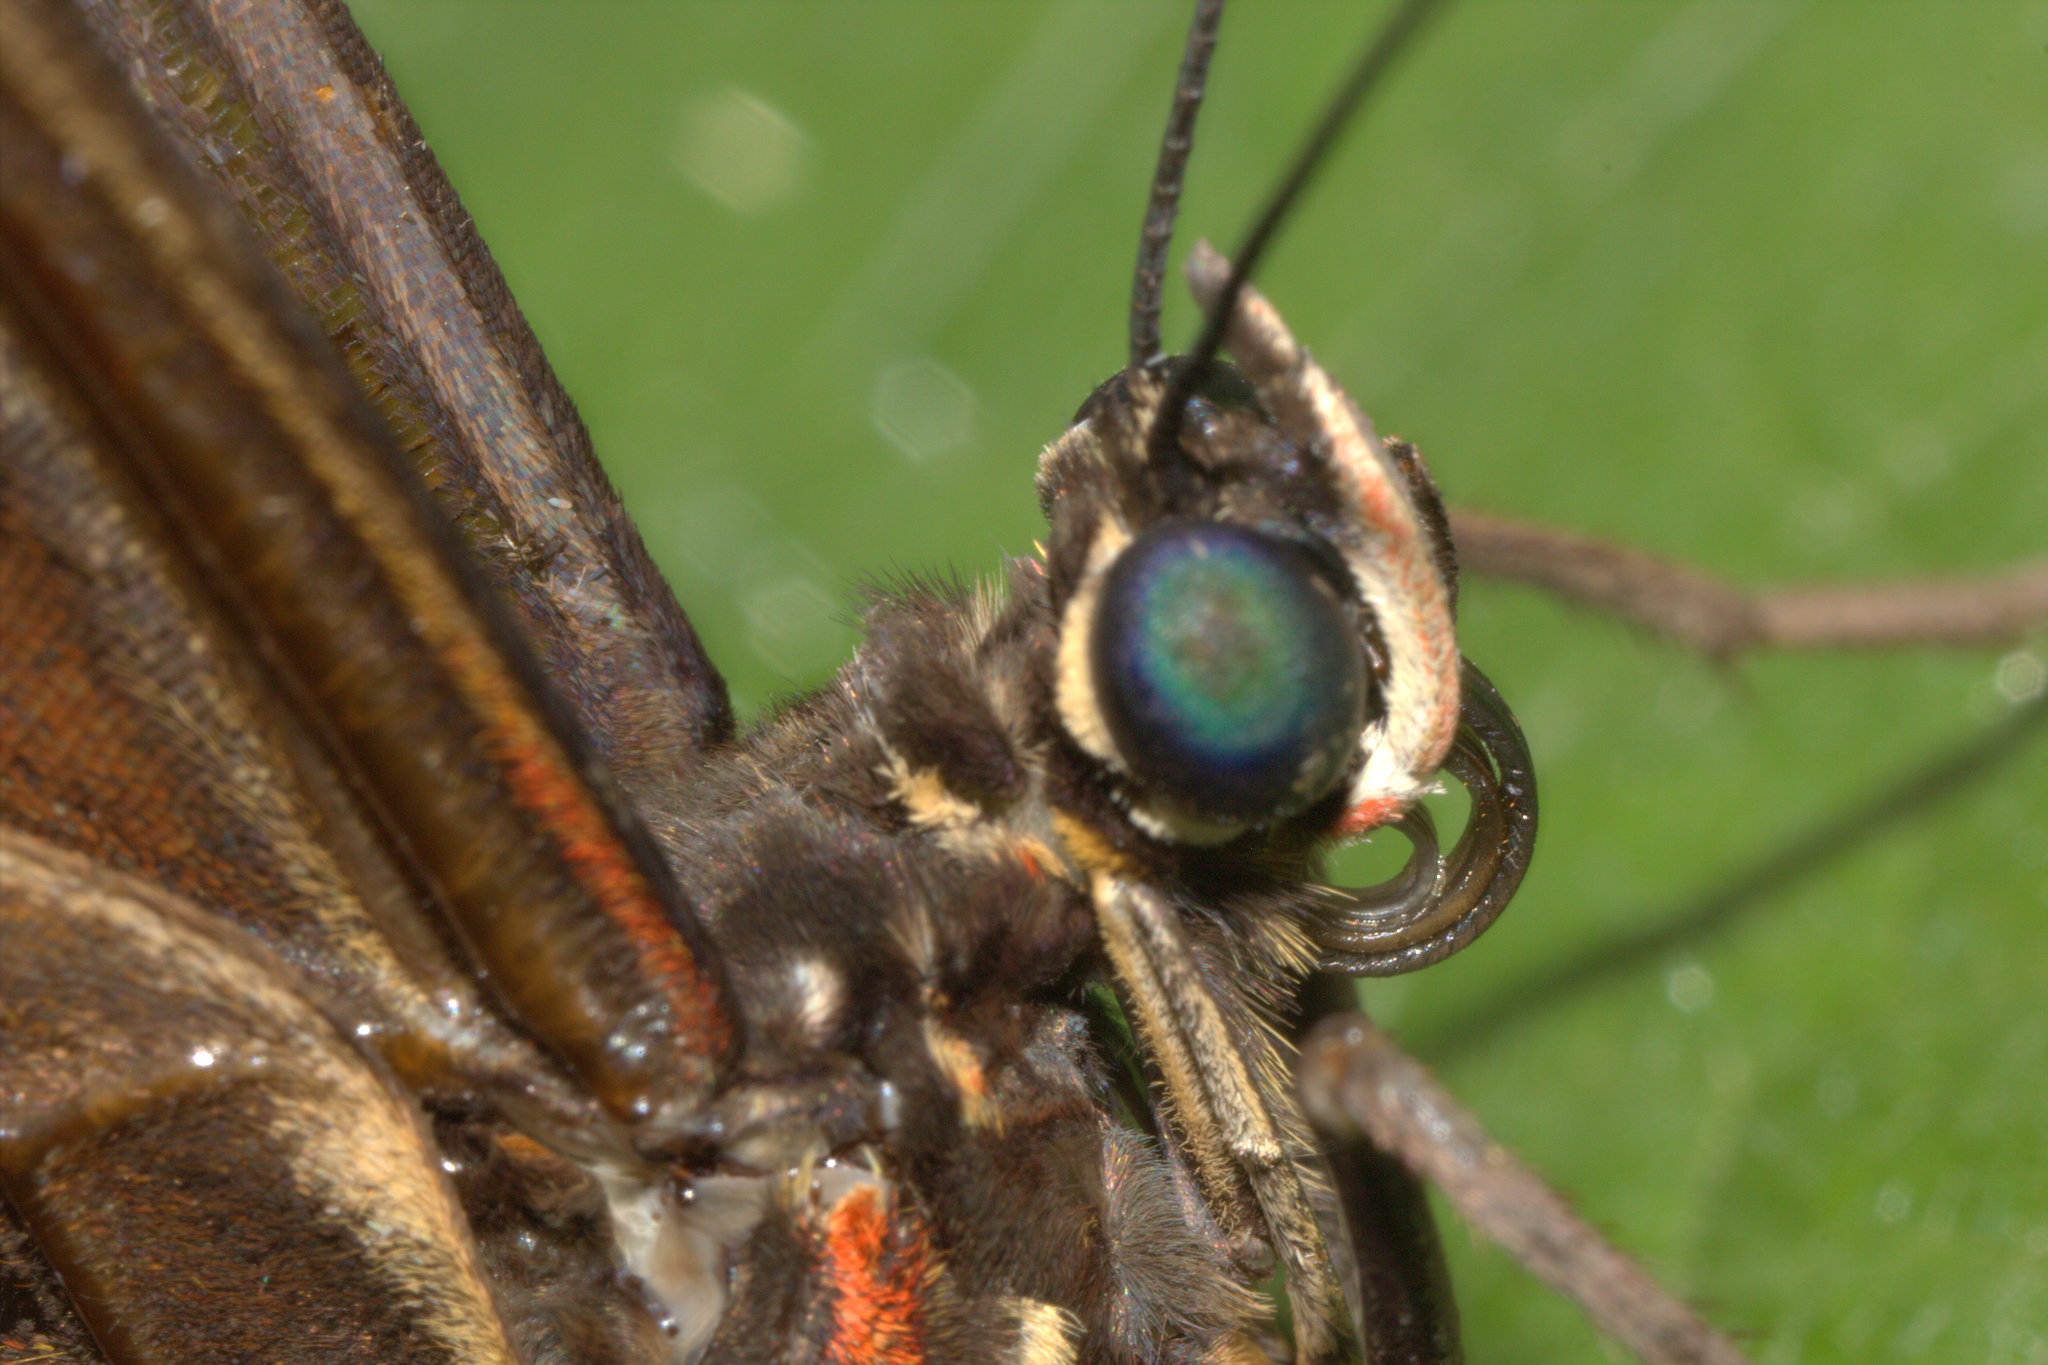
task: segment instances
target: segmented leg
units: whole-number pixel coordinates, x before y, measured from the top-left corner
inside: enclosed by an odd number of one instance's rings
[[[1474,1116],[1455,1102],[1422,1067],[1361,1015],[1335,1015],[1316,1027],[1303,1047],[1299,1075],[1304,1108],[1321,1130],[1341,1138],[1363,1133],[1440,1188],[1467,1221],[1546,1283],[1579,1303],[1600,1327],[1650,1365],[1748,1365],[1748,1357],[1572,1211],[1566,1201],[1486,1134]]]

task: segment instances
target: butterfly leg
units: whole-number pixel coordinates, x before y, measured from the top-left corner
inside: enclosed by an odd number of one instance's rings
[[[1455,508],[1450,522],[1461,566],[1476,575],[1530,584],[1574,603],[1614,615],[1719,660],[1757,648],[1794,649],[1915,646],[1978,647],[2011,643],[2048,624],[2048,557],[2034,557],[1982,575],[1841,584],[1791,584],[1747,590],[1694,568],[1634,548],[1543,525]]]
[[[1346,1236],[1332,1238],[1332,1252],[1352,1261],[1345,1278],[1357,1288],[1353,1310],[1371,1345],[1373,1365],[1464,1365],[1457,1306],[1439,1233],[1428,1205],[1425,1184],[1394,1155],[1363,1134],[1327,1142],[1322,1149],[1339,1203]],[[1317,973],[1303,987],[1297,1040],[1322,1020],[1336,1015],[1353,1016],[1358,1008],[1357,989],[1351,978]]]
[[[1747,1365],[1749,1357],[1568,1208],[1567,1202],[1512,1156],[1416,1062],[1360,1014],[1338,1014],[1319,1023],[1303,1045],[1299,1074],[1304,1109],[1324,1135],[1342,1139],[1363,1134],[1437,1186],[1477,1231],[1503,1248],[1533,1274],[1580,1304],[1597,1324],[1649,1365]]]

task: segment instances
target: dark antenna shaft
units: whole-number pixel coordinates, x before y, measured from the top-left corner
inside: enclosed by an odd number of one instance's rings
[[[1130,363],[1136,367],[1161,355],[1161,318],[1164,275],[1196,119],[1203,101],[1208,67],[1217,39],[1224,0],[1199,0],[1193,15],[1151,186],[1134,275],[1130,319]]]
[[[1149,443],[1153,460],[1171,465],[1177,461],[1179,432],[1187,402],[1207,377],[1242,290],[1271,241],[1316,173],[1322,169],[1334,144],[1368,96],[1377,90],[1404,50],[1446,0],[1403,0],[1372,40],[1294,160],[1288,173],[1269,199],[1231,261],[1231,271],[1185,364],[1177,366]],[[1166,148],[1162,148],[1161,167],[1166,165]],[[1138,335],[1134,313],[1133,339]],[[1153,227],[1148,215],[1146,232]]]

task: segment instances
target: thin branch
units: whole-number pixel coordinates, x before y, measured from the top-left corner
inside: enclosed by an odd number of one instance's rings
[[[1361,1015],[1339,1015],[1314,1029],[1300,1054],[1299,1075],[1305,1109],[1319,1128],[1337,1137],[1362,1132],[1440,1189],[1471,1227],[1502,1247],[1536,1277],[1579,1303],[1598,1326],[1650,1365],[1748,1365],[1749,1358],[1602,1236],[1487,1133],[1423,1067]]]
[[[1616,615],[1718,659],[1752,649],[1999,645],[2048,626],[2048,557],[2026,560],[1992,574],[1841,585],[1798,585],[1750,590],[1636,549],[1545,526],[1454,508],[1450,523],[1461,567],[1469,573],[1532,584],[1565,599]]]

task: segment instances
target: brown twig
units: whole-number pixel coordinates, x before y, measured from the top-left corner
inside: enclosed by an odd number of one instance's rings
[[[1538,1278],[1578,1302],[1598,1326],[1650,1365],[1748,1365],[1748,1357],[1572,1211],[1563,1199],[1485,1133],[1475,1118],[1387,1036],[1359,1014],[1328,1018],[1309,1035],[1298,1064],[1302,1097],[1308,1116],[1326,1133],[1344,1138],[1361,1131],[1441,1190],[1471,1227],[1499,1245]]]
[[[1646,552],[1558,529],[1463,509],[1452,509],[1450,522],[1459,560],[1465,572],[1531,584],[1574,602],[1609,612],[1716,658],[1753,649],[1995,645],[2048,626],[2048,556],[2024,561],[1993,574],[1844,585],[1797,585],[1751,591]]]

